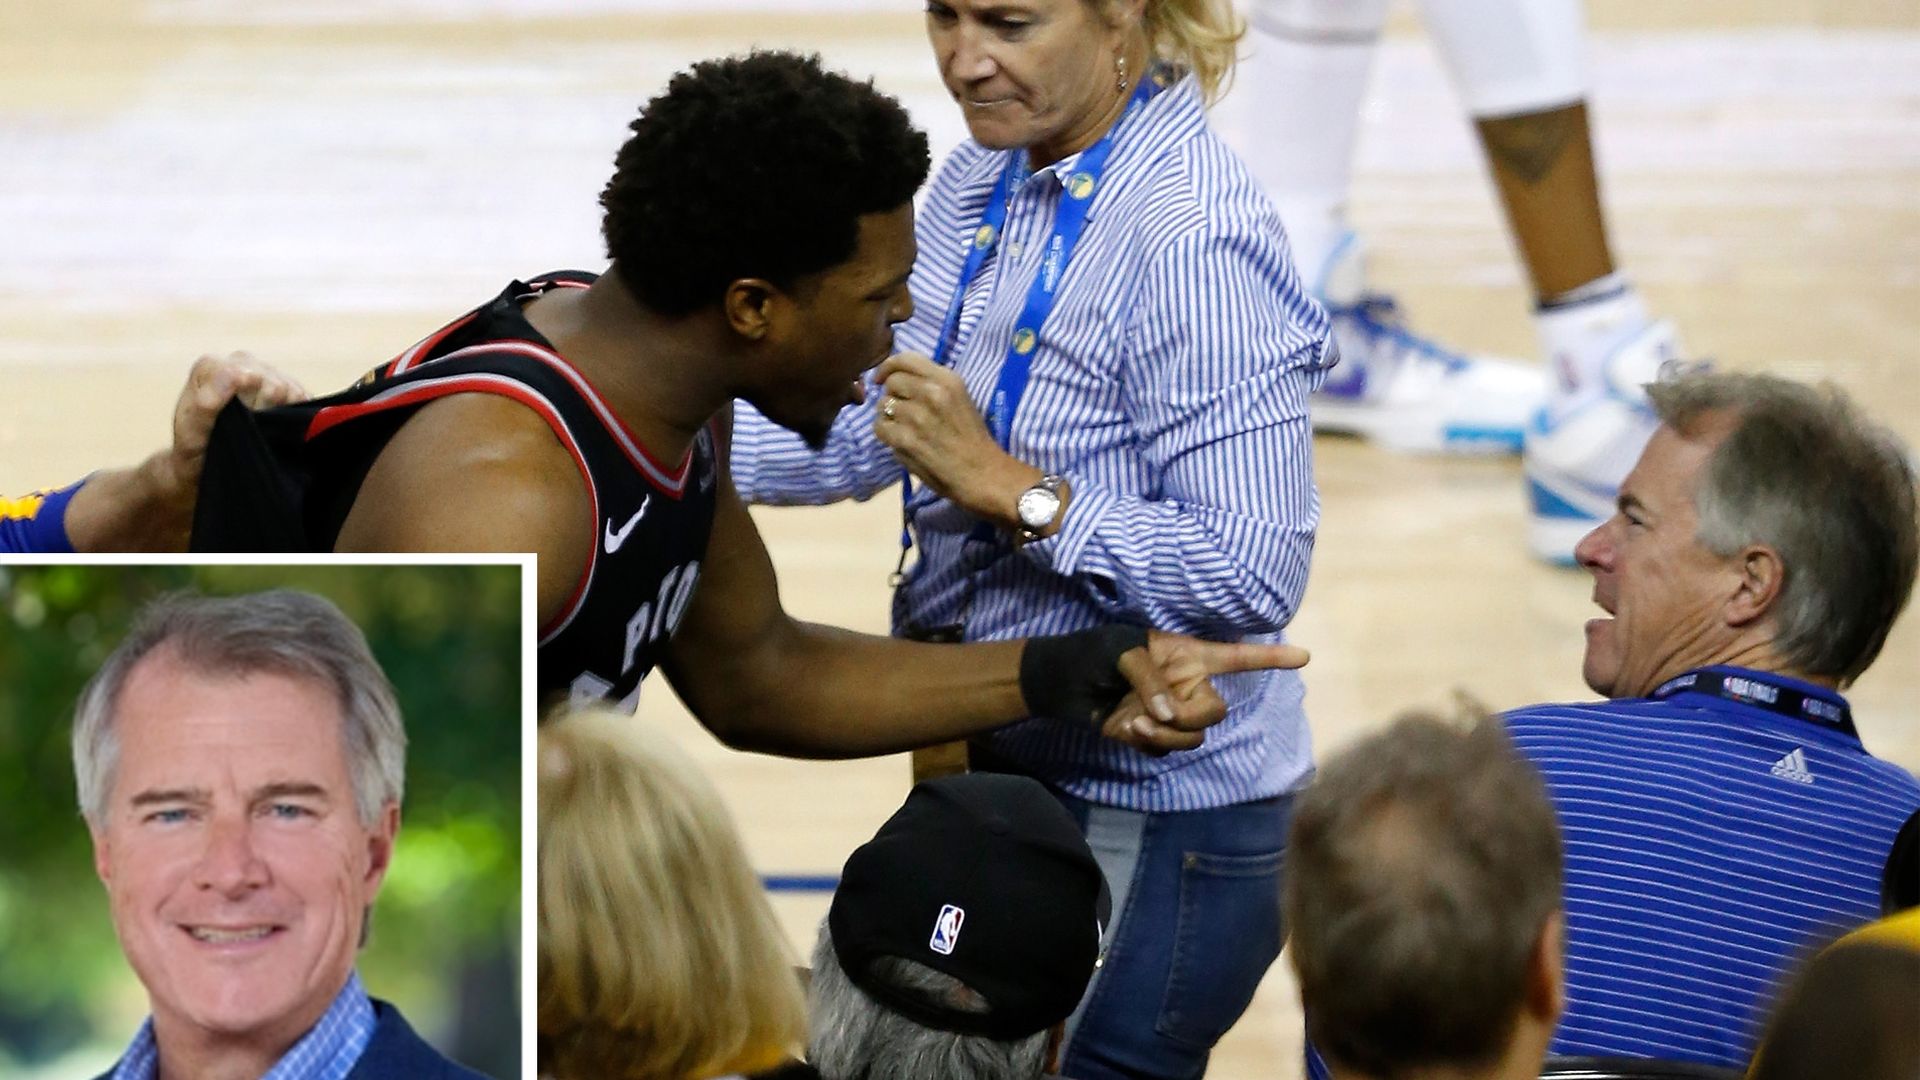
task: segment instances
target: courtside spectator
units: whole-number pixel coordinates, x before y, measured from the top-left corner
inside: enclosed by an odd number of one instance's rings
[[[814,954],[810,992],[810,1063],[829,1080],[1034,1080],[1050,1068],[1065,1025],[1098,965],[1110,901],[1102,874],[1074,819],[1040,783],[1021,776],[978,773],[940,778],[917,784],[900,810],[848,859]]]
[[[1437,1074],[1462,1080],[1530,1080],[1537,1075],[1562,1005],[1561,839],[1540,777],[1511,747],[1497,722],[1483,715],[1468,729],[1423,716],[1409,717],[1331,758],[1299,799],[1290,835],[1285,911],[1309,1038],[1339,1080],[1388,1080]]]
[[[1577,557],[1594,579],[1594,600],[1607,616],[1587,623],[1584,676],[1607,702],[1529,707],[1507,714],[1509,734],[1545,775],[1567,842],[1568,1010],[1552,1046],[1555,1054],[1646,1057],[1746,1068],[1775,988],[1809,946],[1879,914],[1882,872],[1897,831],[1920,804],[1920,782],[1867,752],[1841,692],[1873,663],[1912,590],[1916,566],[1915,478],[1903,447],[1839,392],[1760,375],[1711,373],[1656,383],[1648,389],[1662,423],[1621,488],[1616,514],[1580,542]]]
[[[1786,992],[1749,1075],[1749,1080],[1902,1080],[1920,1078],[1920,910],[1909,910],[1854,931],[1818,956]]]
[[[798,1050],[805,1032],[804,1001],[783,937],[717,790],[693,762],[658,729],[618,715],[587,711],[542,726],[539,734],[538,1067],[550,1080],[692,1080],[773,1070]]]

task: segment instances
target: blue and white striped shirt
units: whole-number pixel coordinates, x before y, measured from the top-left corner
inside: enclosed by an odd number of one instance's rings
[[[1123,620],[1219,639],[1279,641],[1303,594],[1319,511],[1312,470],[1308,399],[1332,359],[1326,315],[1295,273],[1277,214],[1241,162],[1208,127],[1196,83],[1188,76],[1125,119],[1034,358],[1026,394],[1008,439],[1013,457],[1070,480],[1072,499],[1056,535],[1015,548],[1007,537],[968,542],[975,518],[916,484],[914,499],[921,563],[905,587],[906,619],[926,627],[963,623],[970,641],[1045,635]],[[995,754],[1091,802],[1155,812],[1223,806],[1290,791],[1304,782],[1312,762],[1298,674],[1291,671],[1217,678],[1231,713],[1198,750],[1155,759],[1078,727],[1031,720],[997,731],[987,740]],[[864,406],[843,410],[821,455],[743,404],[737,411],[731,464],[736,484],[748,502],[812,505],[892,490],[902,468],[872,433],[876,394]],[[1077,154],[1036,172],[1013,192],[1001,239],[966,291],[950,357],[977,404],[989,397],[1052,228],[1062,183],[1079,161]],[[897,329],[897,347],[931,355],[991,189],[1014,151],[989,151],[969,139],[949,156],[927,193],[915,227],[920,253],[909,284],[916,314]]]
[[[1567,1009],[1552,1045],[1552,1053],[1653,1057],[1745,1068],[1782,978],[1814,945],[1878,915],[1880,877],[1896,831],[1920,803],[1920,782],[1898,766],[1873,758],[1853,734],[1708,694],[1684,691],[1666,698],[1530,707],[1505,714],[1514,743],[1544,773],[1566,840]],[[1739,670],[1759,682],[1785,686],[1845,706],[1838,694],[1784,676]]]
[[[355,972],[316,1024],[265,1073],[259,1080],[343,1080],[350,1074],[370,1042],[377,1024],[373,1007]],[[110,1076],[110,1080],[157,1080],[159,1054],[153,1031],[152,1018],[147,1019]]]

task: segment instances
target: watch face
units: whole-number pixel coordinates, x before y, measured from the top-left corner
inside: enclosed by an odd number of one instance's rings
[[[1021,494],[1016,507],[1019,518],[1027,528],[1035,530],[1044,528],[1051,524],[1058,511],[1060,500],[1057,493],[1041,486],[1028,489]]]

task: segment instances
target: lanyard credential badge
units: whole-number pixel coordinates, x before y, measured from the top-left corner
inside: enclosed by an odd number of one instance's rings
[[[1086,224],[1088,212],[1101,183],[1118,132],[1148,100],[1171,83],[1171,71],[1157,66],[1138,82],[1121,117],[1102,138],[1082,153],[1072,172],[1064,178],[1054,226],[1044,248],[1043,261],[1030,288],[1006,350],[997,382],[988,400],[984,420],[1002,450],[1008,449],[1011,430],[1028,383],[1032,360],[1038,349],[1042,329],[1056,302],[1058,289]],[[1031,175],[1024,151],[1011,153],[991,192],[967,252],[931,359],[950,367],[966,291],[1003,236],[1013,191]],[[912,546],[913,489],[910,475],[902,475],[903,516],[901,569]],[[983,522],[969,539],[990,540],[992,528]],[[890,582],[898,588],[904,578],[899,568]]]

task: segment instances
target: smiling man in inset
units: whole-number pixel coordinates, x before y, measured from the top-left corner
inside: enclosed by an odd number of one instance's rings
[[[224,598],[170,597],[149,608],[80,696],[73,737],[77,788],[122,948],[150,997],[152,1015],[105,1080],[482,1080],[423,1043],[392,1005],[370,999],[353,970],[373,901],[389,868],[400,817],[406,740],[393,692],[359,630],[326,600],[290,590]]]

